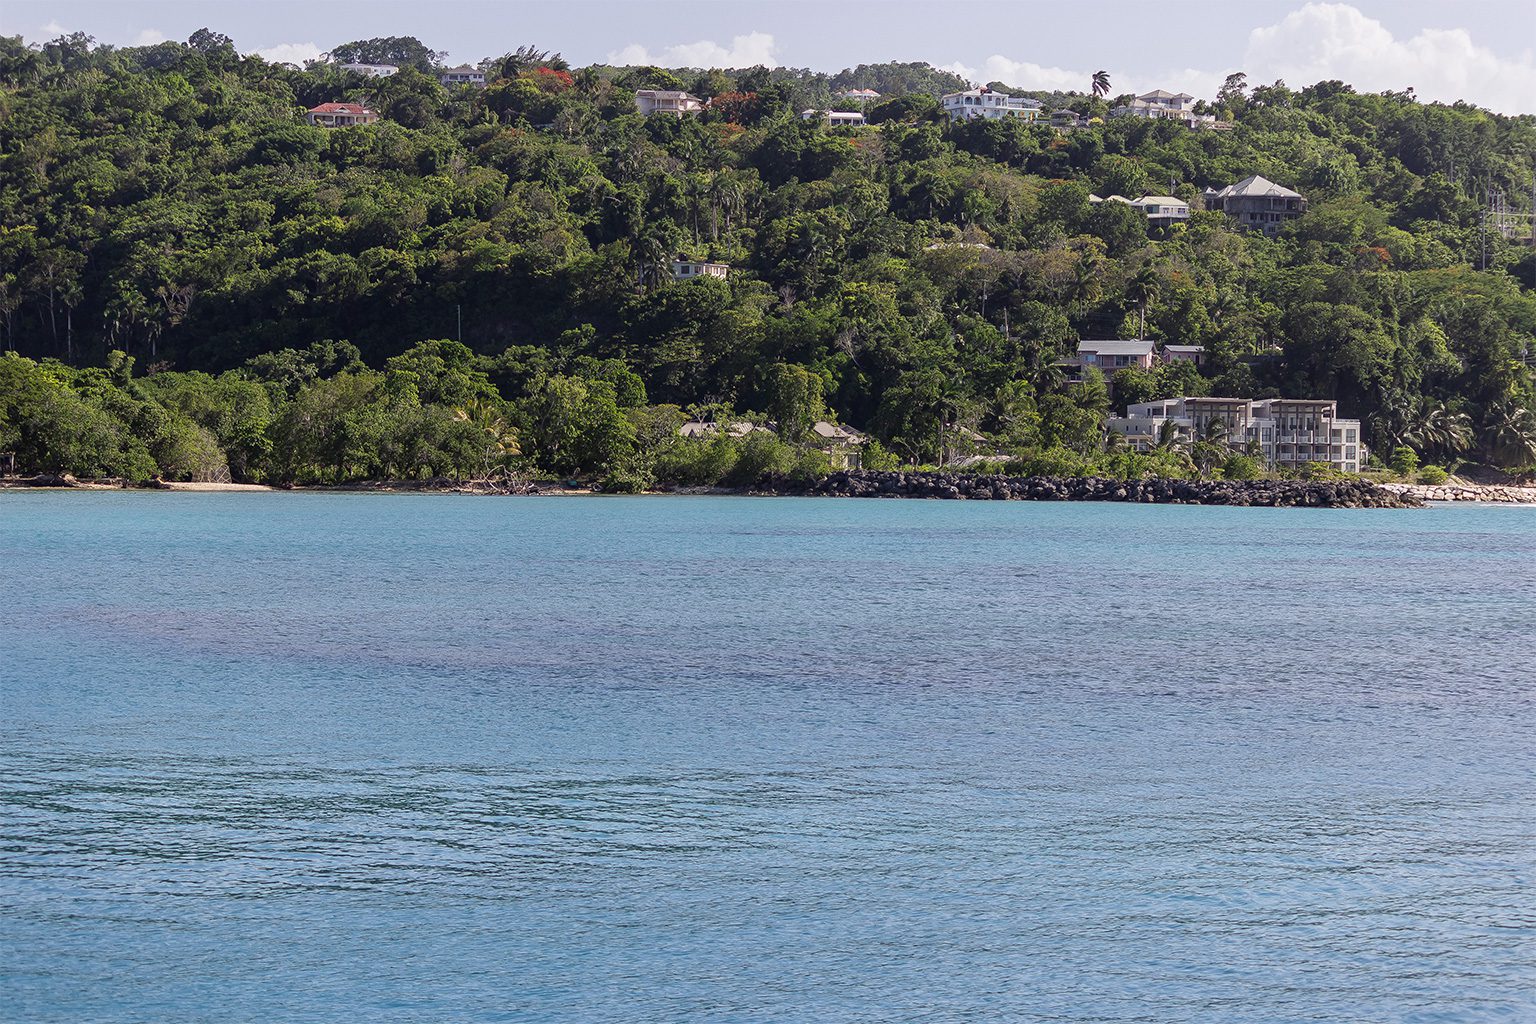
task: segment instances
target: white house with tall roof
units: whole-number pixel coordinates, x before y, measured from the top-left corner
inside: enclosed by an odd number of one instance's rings
[[[635,91],[635,101],[638,112],[645,116],[655,113],[664,113],[679,117],[701,113],[706,105],[705,101],[684,91],[647,89]]]
[[[1173,120],[1190,127],[1214,125],[1216,121],[1214,115],[1194,113],[1195,97],[1185,93],[1174,94],[1160,89],[1136,97],[1128,103],[1112,108],[1109,114],[1116,117],[1134,117],[1151,120]]]
[[[941,98],[941,106],[952,121],[981,118],[990,119],[1017,118],[1032,122],[1042,116],[1042,105],[1040,101],[1025,97],[1015,97],[983,86],[962,92],[947,94]]]

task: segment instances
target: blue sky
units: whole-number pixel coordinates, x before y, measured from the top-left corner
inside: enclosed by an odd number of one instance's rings
[[[1028,88],[1085,88],[1087,75],[1100,68],[1110,71],[1117,91],[1167,88],[1209,97],[1229,71],[1244,70],[1255,84],[1282,78],[1294,87],[1339,77],[1367,91],[1413,87],[1423,99],[1464,99],[1507,113],[1536,113],[1536,0],[1351,0],[1335,3],[1271,0],[1198,0],[1063,2],[912,2],[908,0],[781,0],[771,3],[742,0],[576,0],[572,2],[395,2],[391,0],[7,0],[0,9],[0,32],[38,42],[64,31],[83,31],[118,45],[184,38],[204,24],[231,35],[241,50],[298,62],[343,41],[378,35],[415,35],[458,60],[473,61],[529,43],[560,50],[575,64],[606,61],[722,66],[768,63],[835,71],[864,62],[919,59],[955,69],[977,81],[1001,80]]]

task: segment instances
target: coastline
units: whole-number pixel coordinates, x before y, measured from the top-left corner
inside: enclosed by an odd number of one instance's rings
[[[1322,481],[1203,481],[1160,478],[1121,480],[1107,478],[1013,477],[961,473],[845,470],[808,482],[770,476],[749,487],[664,486],[643,493],[650,495],[723,495],[752,496],[1128,502],[1147,504],[1194,504],[1257,507],[1362,508],[1419,508],[1432,503],[1474,503],[1536,506],[1536,486],[1376,483],[1360,480]],[[353,483],[291,486],[221,482],[184,482],[155,480],[137,483],[119,479],[77,479],[67,476],[0,477],[0,490],[155,490],[194,493],[298,492],[323,493],[440,494],[499,496],[583,496],[601,494],[601,490],[548,481],[513,484],[482,480],[359,481]]]
[[[1356,480],[1325,482],[1283,481],[1199,481],[1164,479],[1120,480],[1100,478],[1014,477],[957,473],[843,470],[809,482],[781,476],[767,477],[748,487],[663,487],[646,493],[656,495],[728,495],[753,496],[1125,502],[1129,503],[1220,505],[1244,507],[1367,508],[1420,508],[1426,501],[1418,495]],[[416,481],[369,481],[332,485],[282,486],[231,483],[104,480],[81,481],[67,476],[0,479],[0,489],[122,490],[141,489],[197,493],[278,492],[565,496],[597,494],[598,490],[549,482],[508,483],[439,479]]]

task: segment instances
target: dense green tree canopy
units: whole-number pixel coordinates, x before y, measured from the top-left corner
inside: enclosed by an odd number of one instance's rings
[[[1,445],[80,468],[269,476],[468,471],[497,418],[548,471],[594,473],[663,458],[644,443],[658,406],[757,410],[799,434],[811,412],[875,431],[891,449],[919,462],[949,457],[957,437],[979,430],[1007,449],[1096,450],[1098,399],[1066,388],[1057,364],[1081,337],[1134,336],[1207,347],[1204,375],[1116,381],[1111,403],[1174,391],[1336,398],[1382,451],[1411,440],[1517,467],[1535,403],[1529,360],[1536,335],[1536,261],[1528,247],[1484,228],[1479,201],[1491,187],[1529,206],[1536,119],[1355,91],[1343,84],[1249,86],[1234,75],[1211,108],[1234,122],[1229,132],[1114,117],[1068,133],[1016,122],[943,123],[934,95],[964,83],[924,64],[862,66],[833,76],[792,69],[570,68],[557,54],[528,45],[485,61],[487,89],[443,89],[432,72],[442,57],[414,38],[364,40],[332,48],[331,60],[400,63],[397,76],[364,80],[325,62],[303,71],[238,55],[228,39],[204,29],[187,42],[116,50],[77,34],[34,48],[0,39],[0,343],[33,361],[8,363]],[[1088,194],[1168,192],[1187,200],[1256,173],[1306,193],[1312,209],[1273,238],[1240,233],[1217,212],[1160,232],[1124,203],[1089,203]],[[835,129],[798,116],[857,86],[882,92],[867,129]],[[691,88],[716,100],[697,118],[639,117],[634,88]],[[383,116],[370,126],[329,130],[306,124],[304,108],[335,100],[367,102]],[[730,264],[730,278],[672,282],[670,263],[678,254]],[[1108,108],[1085,80],[1082,93],[1034,96],[1102,117]],[[1410,430],[1422,409],[1440,409],[1467,433]],[[122,379],[89,377],[116,350],[137,362]],[[68,458],[47,427],[74,417],[82,432]]]

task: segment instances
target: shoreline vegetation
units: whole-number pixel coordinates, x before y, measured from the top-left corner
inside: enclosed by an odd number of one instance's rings
[[[775,474],[747,486],[669,486],[643,492],[648,495],[708,495],[995,500],[1072,501],[1311,508],[1418,508],[1430,503],[1465,502],[1536,505],[1536,487],[1452,483],[1425,485],[1346,480],[1328,481],[1274,480],[1237,481],[1154,478],[1127,480],[1095,477],[1007,476],[1000,474],[851,470],[832,473],[811,482]],[[604,494],[600,487],[588,487],[547,480],[462,480],[450,479],[357,481],[339,484],[280,485],[150,480],[136,483],[125,479],[77,479],[70,475],[42,474],[30,477],[0,477],[0,490],[40,489],[111,490],[137,489],[201,493],[279,492],[484,495],[489,496],[571,496]]]
[[[0,472],[305,487],[392,480],[559,479],[618,494],[680,487],[745,489],[776,474],[809,486],[848,466],[1066,479],[1337,482],[1357,470],[1366,481],[1506,483],[1536,474],[1536,249],[1488,222],[1481,202],[1495,188],[1525,215],[1536,120],[1322,83],[1249,83],[1240,71],[1191,111],[1193,124],[1123,115],[1136,100],[1097,77],[1068,92],[1030,92],[1000,81],[974,97],[964,79],[921,62],[864,65],[835,75],[785,68],[571,67],[558,53],[528,45],[482,61],[475,84],[463,84],[415,37],[357,40],[302,68],[244,56],[229,38],[206,29],[184,41],[115,49],[78,32],[36,46],[0,37],[0,362]],[[1205,398],[1331,402],[1343,437],[1299,409],[1264,429],[1239,410],[1127,425],[1132,406]],[[970,118],[953,100],[1004,94],[1029,101],[1030,117]],[[1282,207],[1257,220],[1231,206],[1236,184],[1265,181]],[[645,112],[657,89],[698,101],[678,115]],[[818,114],[847,101],[866,125],[834,125]],[[336,104],[366,104],[370,123],[339,125]]]

